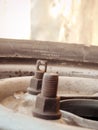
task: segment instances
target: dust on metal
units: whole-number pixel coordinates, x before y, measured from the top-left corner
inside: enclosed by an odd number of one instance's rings
[[[27,90],[28,92],[29,93],[33,95],[36,95],[40,93],[41,91],[42,83],[43,75],[47,70],[47,61],[45,60],[37,60],[36,67],[36,69],[34,77],[31,78],[31,80],[30,85]],[[44,68],[45,69],[40,69],[40,66],[43,66]]]
[[[38,95],[37,96],[36,102],[35,104],[35,108],[33,112],[33,114],[36,118],[37,117],[44,119],[51,120],[59,119],[61,116],[61,114],[59,110],[60,104],[60,98],[58,97],[57,96],[58,79],[58,74],[52,73],[45,73],[43,77],[42,88],[42,90],[40,94]]]

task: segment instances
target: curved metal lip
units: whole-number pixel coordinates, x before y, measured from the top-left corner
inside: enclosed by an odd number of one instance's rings
[[[98,100],[88,99],[70,99],[68,100],[64,100],[60,101],[60,109],[66,111],[70,112],[84,118],[93,120],[98,121]]]

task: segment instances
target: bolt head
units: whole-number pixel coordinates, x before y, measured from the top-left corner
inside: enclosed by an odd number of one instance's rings
[[[33,78],[32,77],[30,84],[30,88],[31,88],[35,89],[40,90],[42,85],[42,80],[41,79]]]
[[[29,89],[27,89],[30,94],[34,94],[35,95],[40,93],[41,91],[42,84],[42,80],[41,79],[37,79],[33,77],[31,80],[30,85],[31,86],[27,88]]]
[[[58,97],[54,98],[50,98],[46,97],[48,98],[42,96],[40,93],[37,97],[35,107],[33,114],[35,116],[40,117],[38,118],[49,119],[59,119],[61,115],[61,113],[59,111],[59,98]]]

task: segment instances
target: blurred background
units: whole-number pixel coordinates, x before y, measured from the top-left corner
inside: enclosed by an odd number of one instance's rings
[[[1,38],[24,39],[48,41],[53,41],[69,43],[85,44],[89,46],[92,45],[98,45],[98,36],[97,38],[98,32],[98,4],[98,0],[0,0],[0,38]]]

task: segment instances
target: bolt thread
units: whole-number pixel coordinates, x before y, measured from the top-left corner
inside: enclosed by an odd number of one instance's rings
[[[56,97],[57,93],[58,81],[58,74],[53,73],[49,74],[50,73],[45,73],[43,77],[42,88],[42,94],[43,96],[52,98]]]

